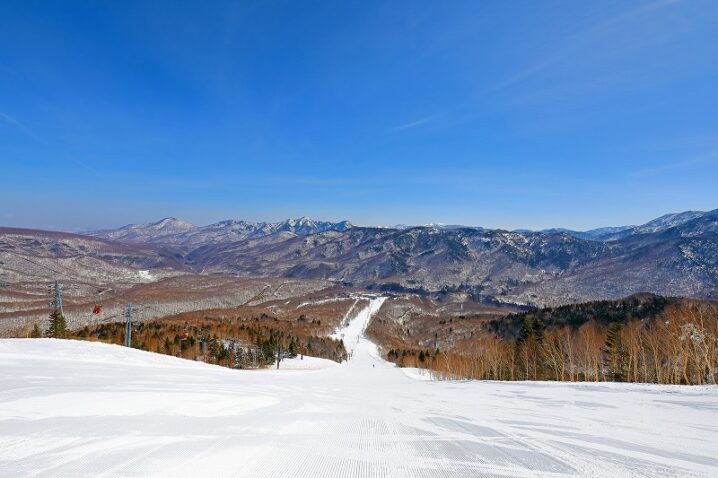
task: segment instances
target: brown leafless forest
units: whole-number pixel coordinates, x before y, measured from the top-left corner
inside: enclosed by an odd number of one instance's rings
[[[619,381],[670,384],[716,384],[718,377],[718,308],[715,304],[681,301],[669,306],[655,318],[612,323],[607,325],[591,320],[576,328],[568,325],[543,328],[541,324],[526,318],[517,339],[503,339],[492,333],[482,334],[458,349],[438,350],[424,350],[413,348],[388,350],[387,357],[401,366],[425,368],[431,370],[434,376],[441,379],[531,380],[582,381]]]
[[[133,328],[132,347],[148,351],[235,368],[256,368],[274,364],[278,355],[292,357],[303,354],[324,358],[340,362],[347,359],[345,349],[341,341],[311,333],[322,324],[318,319],[309,319],[302,316],[295,322],[283,321],[264,315],[253,319],[204,317],[179,321],[175,319],[162,319],[136,324]],[[124,342],[124,323],[115,322],[85,327],[72,333],[69,338],[119,344]]]

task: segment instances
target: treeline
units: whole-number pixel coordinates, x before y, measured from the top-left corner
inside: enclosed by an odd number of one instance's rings
[[[656,315],[647,314],[641,318],[632,313],[619,320],[621,307],[616,308],[617,313],[595,316],[595,311],[611,309],[599,303],[584,304],[563,309],[557,316],[556,309],[518,314],[506,320],[511,323],[519,316],[521,321],[515,334],[498,335],[490,322],[487,332],[475,338],[468,349],[460,351],[390,350],[387,358],[401,366],[411,366],[431,369],[437,378],[464,378],[494,380],[618,381],[669,384],[715,384],[718,379],[718,309],[714,303],[673,300],[661,306],[660,301],[651,299],[648,306]],[[574,315],[580,311],[592,311],[583,317]],[[554,319],[565,316],[565,321]]]
[[[302,354],[325,358],[339,362],[346,360],[346,351],[342,341],[329,338],[289,333],[266,325],[247,323],[241,320],[208,318],[182,324],[171,320],[158,320],[133,324],[132,347],[148,351],[170,355],[192,360],[198,360],[234,368],[257,368],[274,364],[277,358],[295,357]],[[94,340],[118,344],[124,343],[124,322],[115,322],[85,327],[71,334],[71,338]]]
[[[595,321],[603,325],[608,325],[614,323],[624,323],[634,320],[641,320],[656,317],[670,305],[678,303],[680,299],[664,297],[651,294],[639,294],[619,300],[610,300],[596,301],[530,310],[513,314],[497,319],[491,320],[488,324],[489,331],[502,338],[518,338],[526,319],[539,322],[545,327],[560,326],[566,325],[577,328],[589,321]]]
[[[387,354],[387,360],[394,362],[397,366],[402,367],[429,368],[433,368],[434,362],[440,354],[439,350],[432,351],[428,350],[402,349],[391,349]]]

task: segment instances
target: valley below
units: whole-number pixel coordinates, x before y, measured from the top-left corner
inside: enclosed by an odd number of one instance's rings
[[[121,319],[126,303],[134,303],[141,321],[192,311],[235,307],[308,296],[320,291],[373,291],[433,300],[442,313],[462,315],[463,307],[504,314],[531,307],[548,307],[598,300],[615,300],[641,293],[701,299],[716,298],[718,289],[718,211],[669,214],[643,225],[581,232],[565,230],[509,231],[459,226],[427,226],[391,228],[359,227],[345,221],[335,223],[304,218],[276,223],[255,223],[231,220],[200,227],[170,217],[154,223],[80,234],[0,227],[0,334],[20,334],[47,317],[50,287],[56,279],[62,285],[66,319],[73,327]],[[89,313],[98,304],[103,306],[103,315]]]

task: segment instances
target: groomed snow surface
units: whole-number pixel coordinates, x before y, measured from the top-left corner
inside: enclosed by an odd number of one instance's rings
[[[353,331],[362,331],[371,314],[382,304],[375,298],[367,310],[360,311],[343,335],[353,350],[352,360],[341,365],[307,357],[303,368],[296,359],[279,370],[238,371],[105,344],[44,339],[0,339],[0,477],[45,476],[130,476],[353,477],[630,476],[718,476],[718,387],[681,387],[617,384],[578,384],[535,382],[433,382],[414,372],[405,373],[379,358],[374,345]]]

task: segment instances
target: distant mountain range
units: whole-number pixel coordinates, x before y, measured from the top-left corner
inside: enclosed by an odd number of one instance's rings
[[[27,260],[14,259],[20,253],[36,262],[39,256],[54,267],[67,267],[69,257],[92,256],[93,260],[210,274],[262,277],[285,277],[329,280],[373,289],[406,290],[437,295],[462,294],[480,301],[540,305],[554,305],[598,299],[615,299],[642,292],[673,296],[711,297],[718,291],[718,210],[706,212],[688,212],[666,215],[642,225],[597,229],[583,232],[559,229],[540,231],[510,231],[458,226],[433,225],[395,228],[359,227],[345,221],[335,223],[304,218],[273,223],[227,220],[202,228],[171,217],[154,223],[71,236],[34,231],[0,230],[0,264],[27,264]]]
[[[91,236],[127,242],[175,245],[187,250],[204,245],[233,242],[283,233],[291,235],[300,235],[313,234],[329,231],[344,231],[354,226],[349,221],[336,222],[318,221],[305,217],[297,219],[291,219],[281,222],[250,222],[238,220],[227,220],[206,226],[200,227],[175,218],[166,218],[154,223],[134,225],[128,225],[117,229],[89,232]]]
[[[586,231],[577,231],[566,229],[548,229],[539,232],[549,233],[564,232],[578,238],[584,239],[604,241],[609,241],[621,239],[633,235],[660,232],[683,224],[692,220],[700,218],[709,213],[698,211],[686,211],[686,212],[667,214],[642,225],[636,226],[623,226],[599,228]]]
[[[181,245],[191,247],[208,244],[229,242],[265,236],[282,232],[298,235],[314,234],[329,231],[344,231],[355,226],[349,221],[334,222],[314,220],[305,216],[297,219],[289,219],[279,222],[253,222],[230,219],[206,226],[197,226],[182,220],[170,217],[149,224],[132,224],[115,229],[92,231],[86,234],[96,237],[127,242]],[[536,232],[546,234],[564,233],[582,239],[601,241],[612,241],[633,235],[659,232],[701,217],[710,213],[699,211],[688,211],[684,212],[667,214],[641,225],[605,227],[582,231],[560,228],[543,229],[538,231],[519,229],[512,232],[524,234]],[[386,229],[406,230],[418,227],[424,227],[440,230],[454,230],[461,229],[490,230],[479,226],[454,225],[437,223],[418,226],[413,226],[402,224],[381,228]]]

